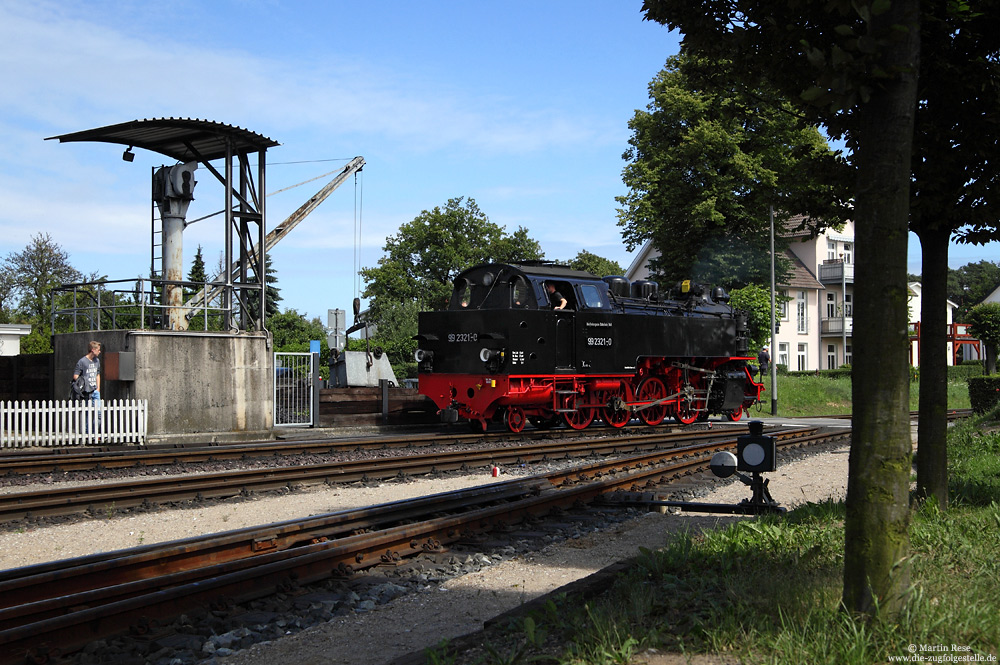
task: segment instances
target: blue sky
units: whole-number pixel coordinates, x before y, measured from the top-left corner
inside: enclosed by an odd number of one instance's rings
[[[0,257],[22,249],[36,232],[46,232],[68,252],[76,269],[124,280],[149,273],[150,170],[166,158],[140,149],[133,164],[121,160],[122,147],[99,143],[60,144],[44,138],[148,117],[204,118],[250,129],[282,144],[268,151],[268,192],[275,192],[333,170],[358,154],[368,163],[358,181],[343,185],[272,251],[284,306],[325,320],[327,308],[349,309],[357,290],[354,266],[375,266],[387,236],[422,212],[455,197],[472,197],[492,221],[509,229],[526,227],[550,259],[572,259],[582,248],[628,265],[632,259],[621,238],[614,197],[625,192],[621,177],[630,117],[648,102],[647,85],[678,47],[678,39],[661,26],[643,21],[638,1],[386,2],[280,2],[273,0],[63,2],[0,0],[0,143]],[[219,217],[188,226],[184,236],[185,266],[202,244],[210,270],[217,262],[224,234]],[[281,222],[324,183],[326,178],[268,198],[268,228]],[[222,206],[221,187],[202,170],[189,219],[214,212]],[[991,248],[953,247],[951,265],[999,257]],[[919,248],[911,239],[911,271],[919,273]]]

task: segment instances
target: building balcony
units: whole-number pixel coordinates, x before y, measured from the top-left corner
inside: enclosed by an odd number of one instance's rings
[[[969,329],[970,325],[965,323],[951,323],[947,325],[947,342],[960,342],[978,341],[978,338],[972,335]],[[918,340],[922,332],[922,326],[921,322],[917,321],[908,323],[908,330],[911,340]]]
[[[837,259],[825,260],[819,267],[819,281],[824,284],[833,283],[840,283],[844,282],[853,284],[854,280],[854,264],[850,263],[845,264],[843,260]]]
[[[848,336],[852,335],[853,327],[853,317],[847,317],[845,318],[837,317],[831,318],[823,318],[821,322],[821,336],[842,336],[845,332],[845,328]]]

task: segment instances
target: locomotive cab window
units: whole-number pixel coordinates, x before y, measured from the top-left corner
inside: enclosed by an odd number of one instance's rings
[[[531,292],[529,285],[523,276],[519,275],[511,279],[509,287],[510,288],[511,304],[512,308],[535,308],[535,300]]]
[[[546,281],[546,289],[545,293],[548,300],[547,305],[554,309],[559,303],[560,296],[566,300],[565,310],[573,310],[577,308],[575,291],[571,283],[560,281]],[[548,290],[549,286],[554,287],[554,293]]]
[[[581,284],[579,288],[582,301],[586,309],[601,309],[610,307],[602,291],[597,286],[590,284]]]
[[[466,279],[458,279],[455,283],[451,301],[449,305],[449,309],[456,310],[469,308],[472,303],[473,293],[472,285]]]

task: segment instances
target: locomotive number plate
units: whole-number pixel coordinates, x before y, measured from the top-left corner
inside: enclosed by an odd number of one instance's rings
[[[459,342],[478,342],[478,333],[448,333],[448,341],[452,343]]]
[[[587,345],[590,346],[604,347],[608,347],[612,346],[612,337],[587,337]]]

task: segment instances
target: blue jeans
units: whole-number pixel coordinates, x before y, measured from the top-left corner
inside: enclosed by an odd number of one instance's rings
[[[89,404],[94,411],[93,416],[94,433],[100,433],[101,429],[101,422],[99,413],[100,395],[97,390],[92,392],[83,394],[83,399],[89,403]],[[90,434],[91,426],[91,418],[89,417],[84,420],[85,432]]]

